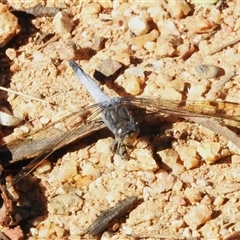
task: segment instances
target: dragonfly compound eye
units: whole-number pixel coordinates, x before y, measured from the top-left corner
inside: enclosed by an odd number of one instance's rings
[[[133,122],[129,122],[129,123],[122,126],[118,129],[118,133],[121,140],[122,140],[123,144],[128,145],[132,145],[134,141],[135,141],[139,134],[139,130],[140,132],[138,125]]]

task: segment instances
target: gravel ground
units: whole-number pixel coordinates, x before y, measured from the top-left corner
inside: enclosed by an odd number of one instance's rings
[[[39,129],[94,102],[79,82],[67,62],[68,58],[76,60],[89,75],[93,76],[95,70],[110,76],[101,85],[103,91],[111,96],[135,95],[140,96],[152,96],[173,100],[204,100],[240,102],[238,95],[240,84],[238,72],[239,57],[240,23],[239,19],[240,1],[208,1],[208,4],[198,4],[199,1],[124,2],[98,1],[93,2],[73,1],[46,1],[32,1],[28,4],[20,1],[7,1],[12,8],[23,10],[44,2],[48,7],[56,7],[65,9],[54,16],[41,16],[25,22],[20,27],[13,21],[13,32],[3,39],[1,51],[1,66],[7,68],[1,77],[1,85],[22,93],[42,99],[52,104],[33,100],[10,93],[1,95],[2,101],[12,112],[15,117],[26,120],[24,124],[13,129],[2,127],[2,142],[8,143],[24,133]],[[127,197],[136,196],[140,199],[139,203],[127,214],[117,219],[98,238],[103,239],[235,239],[240,231],[239,197],[240,189],[240,151],[233,144],[223,137],[199,125],[169,116],[154,116],[149,115],[141,118],[143,122],[142,133],[130,151],[130,159],[127,161],[112,153],[109,148],[114,139],[109,130],[103,129],[62,149],[59,153],[53,155],[54,163],[46,162],[33,173],[21,181],[10,193],[29,211],[22,227],[28,239],[74,239],[93,238],[85,231],[103,211],[109,209]],[[16,37],[6,45],[12,35]]]

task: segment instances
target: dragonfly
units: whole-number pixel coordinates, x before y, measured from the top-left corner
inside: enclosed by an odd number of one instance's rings
[[[77,111],[46,127],[36,132],[10,143],[6,146],[9,154],[11,155],[11,159],[8,164],[11,164],[26,159],[34,159],[20,171],[13,179],[13,184],[15,184],[38,167],[45,159],[58,149],[71,143],[78,139],[81,139],[103,128],[108,127],[115,137],[115,141],[110,145],[110,149],[124,158],[128,158],[127,147],[132,145],[139,135],[139,128],[134,119],[134,115],[130,114],[129,108],[147,110],[151,113],[158,113],[172,115],[194,121],[203,125],[199,119],[212,119],[221,125],[232,126],[240,129],[240,106],[238,103],[218,101],[206,101],[202,100],[198,101],[190,100],[169,100],[153,97],[137,97],[133,96],[121,97],[110,97],[103,92],[96,82],[77,65],[74,61],[70,60],[69,64],[75,73],[77,77],[94,99],[96,103]],[[6,152],[0,150],[0,160],[2,161],[3,156]],[[237,136],[239,143],[235,144],[240,148],[240,141]],[[220,134],[224,135],[224,131],[220,131]],[[205,127],[211,128],[206,123]]]

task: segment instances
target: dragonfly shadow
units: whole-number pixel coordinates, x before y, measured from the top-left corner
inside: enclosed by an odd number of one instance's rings
[[[13,186],[18,196],[18,207],[16,208],[16,212],[20,215],[22,219],[20,223],[21,228],[25,234],[28,234],[30,230],[33,226],[35,219],[39,217],[40,217],[42,222],[47,215],[48,212],[47,207],[48,202],[46,195],[46,189],[42,186],[40,186],[39,181],[36,181],[35,177],[34,177],[30,175],[28,176],[27,176],[23,179]]]

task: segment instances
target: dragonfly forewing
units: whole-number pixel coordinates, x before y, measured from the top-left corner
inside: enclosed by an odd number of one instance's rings
[[[18,140],[8,144],[6,148],[11,154],[12,159],[8,162],[11,164],[19,161],[23,159],[31,158],[35,157],[20,173],[15,176],[14,181],[15,183],[30,172],[34,170],[39,164],[42,161],[52,153],[58,149],[69,144],[74,141],[81,138],[85,137],[93,132],[105,127],[104,122],[99,118],[99,114],[101,110],[101,107],[95,104],[81,110],[77,111],[50,125],[30,135]],[[1,152],[1,156],[4,156],[4,152]]]
[[[152,112],[157,113],[165,113],[182,117],[200,117],[213,118],[219,122],[226,125],[235,127],[240,128],[240,104],[238,103],[227,102],[215,101],[208,101],[202,100],[204,101],[184,100],[180,101],[176,100],[168,100],[150,97],[127,97],[122,100],[133,104]]]

